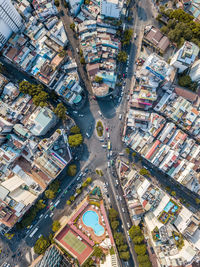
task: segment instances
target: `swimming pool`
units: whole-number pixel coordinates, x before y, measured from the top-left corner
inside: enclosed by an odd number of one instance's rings
[[[164,211],[168,213],[171,208],[173,208],[172,211],[173,212],[175,212],[178,208],[173,202],[169,201],[167,205],[165,206]]]
[[[86,211],[83,215],[82,218],[83,222],[86,226],[91,227],[94,231],[94,233],[98,236],[99,236],[103,235],[105,230],[104,231],[104,227],[102,227],[99,223],[99,218],[98,214],[94,211],[88,210],[90,211]]]

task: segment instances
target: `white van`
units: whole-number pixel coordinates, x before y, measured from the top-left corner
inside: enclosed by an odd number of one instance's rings
[[[107,138],[110,138],[110,135],[108,131],[107,136]]]

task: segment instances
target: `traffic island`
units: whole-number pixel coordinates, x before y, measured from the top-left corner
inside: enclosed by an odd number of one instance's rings
[[[100,121],[97,121],[96,128],[96,130],[98,137],[102,137],[104,132],[104,129],[102,121],[98,120]]]

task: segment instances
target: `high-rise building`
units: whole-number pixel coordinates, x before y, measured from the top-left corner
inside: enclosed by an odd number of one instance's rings
[[[13,32],[18,32],[22,26],[22,19],[21,17],[13,5],[11,1],[12,0],[0,0],[0,48],[4,45]]]

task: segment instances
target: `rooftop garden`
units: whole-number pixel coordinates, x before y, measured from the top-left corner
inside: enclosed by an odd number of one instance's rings
[[[170,200],[164,208],[160,215],[159,215],[158,219],[161,223],[166,224],[169,220],[174,218],[179,212],[181,208],[178,204],[171,199]]]

